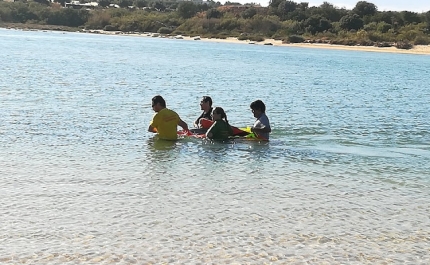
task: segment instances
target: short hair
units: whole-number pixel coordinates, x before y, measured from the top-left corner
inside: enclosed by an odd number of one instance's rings
[[[159,95],[155,96],[152,99],[152,104],[154,104],[154,105],[158,103],[163,107],[166,107],[166,103],[163,97]]]
[[[209,102],[209,105],[212,106],[212,100],[210,96],[203,96],[202,101],[207,102]]]
[[[250,108],[253,110],[259,110],[264,113],[266,109],[266,107],[264,103],[260,100],[257,100],[255,101],[250,104]]]

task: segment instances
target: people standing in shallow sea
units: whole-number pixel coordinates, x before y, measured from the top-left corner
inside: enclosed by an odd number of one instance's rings
[[[199,117],[195,120],[194,125],[195,127],[200,128],[202,127],[200,123],[200,121],[202,118],[210,120],[212,120],[211,114],[212,112],[212,101],[211,97],[207,96],[203,96],[203,97],[200,103],[201,110],[203,110],[203,111]]]
[[[209,128],[206,134],[206,137],[211,139],[214,140],[227,140],[230,136],[234,135],[231,127],[228,122],[226,114],[222,108],[221,107],[217,107],[213,109],[212,114],[212,118],[214,121],[213,125]]]
[[[255,133],[257,136],[265,138],[267,140],[269,140],[269,134],[271,131],[270,123],[268,118],[265,113],[266,107],[264,103],[260,100],[256,100],[250,104],[250,107],[255,118],[257,119],[254,124],[251,128],[251,132]]]
[[[179,116],[176,112],[166,108],[166,103],[162,96],[158,95],[152,98],[152,107],[155,113],[151,122],[148,129],[149,132],[158,133],[160,139],[171,140],[177,140],[177,126],[179,125],[183,130],[188,131],[188,126]]]

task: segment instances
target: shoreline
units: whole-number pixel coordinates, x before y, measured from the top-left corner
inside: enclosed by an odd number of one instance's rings
[[[413,54],[420,55],[430,55],[430,45],[417,45],[410,49],[409,50],[399,49],[395,47],[386,47],[364,46],[351,46],[330,44],[316,43],[291,43],[287,44],[282,42],[281,40],[267,39],[261,42],[253,42],[246,40],[239,40],[235,38],[230,37],[226,39],[217,39],[201,38],[200,41],[210,42],[227,43],[233,43],[244,44],[276,46],[287,47],[298,47],[303,48],[324,49],[341,50],[358,51],[373,52],[392,53]],[[190,37],[184,37],[184,39],[189,40],[195,40]]]
[[[352,51],[376,52],[387,53],[412,54],[419,55],[430,55],[430,45],[416,45],[411,49],[408,50],[404,49],[399,49],[395,47],[386,47],[364,46],[351,46],[331,44],[321,43],[284,43],[280,40],[270,39],[266,39],[260,42],[255,42],[247,40],[240,40],[235,37],[229,37],[225,39],[205,38],[176,35],[178,36],[163,36],[157,33],[127,33],[111,31],[95,30],[78,30],[76,31],[63,31],[66,32],[70,32],[111,35],[145,37],[156,37],[174,39],[179,39],[189,41],[197,41],[221,43],[232,43],[241,44],[269,46],[292,47],[320,49],[345,50]],[[2,28],[11,30],[36,31],[61,31],[63,30],[51,29],[38,29],[15,27],[0,27]]]
[[[226,39],[208,38],[201,38],[198,36],[194,37],[178,35],[176,36],[163,36],[157,33],[133,33],[113,32],[98,30],[91,31],[81,31],[84,33],[115,35],[120,35],[142,37],[159,37],[173,39],[177,39],[189,41],[197,41],[221,43],[230,43],[254,45],[269,46],[292,47],[323,49],[342,50],[371,52],[394,53],[405,54],[426,55],[430,55],[430,45],[417,45],[408,50],[404,49],[399,49],[395,47],[386,47],[364,46],[351,46],[330,44],[318,43],[284,43],[280,40],[270,39],[266,39],[260,42],[255,42],[247,40],[240,40],[235,37],[227,37]]]

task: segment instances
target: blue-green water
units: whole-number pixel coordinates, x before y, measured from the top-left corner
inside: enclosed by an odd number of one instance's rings
[[[53,32],[28,32],[0,29],[0,264],[164,264],[430,264],[430,56],[246,45],[140,37]],[[217,145],[200,139],[183,139],[174,143],[159,142],[147,129],[152,116],[151,99],[156,94],[164,95],[169,108],[174,109],[190,125],[200,113],[199,102],[202,95],[211,95],[215,105],[225,108],[231,124],[242,128],[255,122],[248,105],[255,99],[263,99],[273,130],[270,143],[238,142]]]

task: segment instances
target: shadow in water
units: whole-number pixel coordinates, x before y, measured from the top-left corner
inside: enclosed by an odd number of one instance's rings
[[[227,142],[219,142],[215,141],[205,140],[199,148],[198,155],[202,160],[206,160],[214,162],[226,162],[230,160],[230,154],[232,150],[233,143],[229,141]]]
[[[147,145],[149,149],[149,151],[158,151],[165,150],[163,151],[170,150],[171,150],[175,148],[177,144],[177,141],[166,140],[160,139],[159,138],[155,136],[147,141]]]
[[[178,141],[171,141],[159,139],[158,137],[154,137],[147,140],[147,150],[145,151],[146,155],[146,162],[155,163],[160,163],[173,160],[177,158],[178,152]]]

